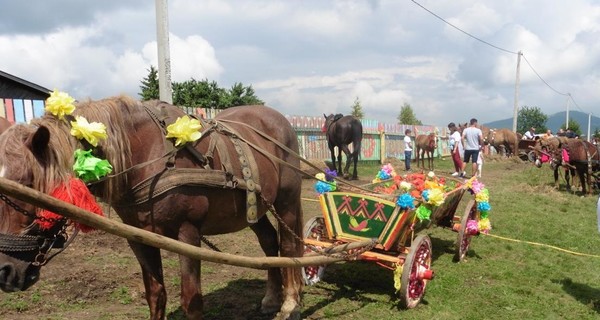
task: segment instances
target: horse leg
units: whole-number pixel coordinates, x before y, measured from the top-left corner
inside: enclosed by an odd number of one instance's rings
[[[303,225],[303,216],[301,204],[301,189],[296,187],[291,188],[286,188],[281,197],[278,197],[274,204],[275,209],[282,221],[279,222],[280,254],[283,257],[303,257],[304,247],[301,241]],[[303,284],[300,268],[282,268],[281,273],[283,276],[283,303],[277,319],[300,319],[301,295]],[[302,183],[298,180],[297,185]],[[287,181],[293,181],[293,178]]]
[[[332,162],[333,170],[338,170],[337,166],[336,165],[335,148],[335,146],[331,146],[329,147],[330,149]]]
[[[358,179],[357,170],[358,154],[358,150],[353,152],[353,171],[352,180],[356,180]]]
[[[344,177],[348,179],[349,177],[350,179],[349,169],[351,162],[352,164],[353,158],[353,153],[351,153],[348,147],[348,145],[342,145],[342,147],[341,149],[346,156],[347,162],[346,160],[345,170],[346,174]],[[341,151],[340,154],[341,156]],[[355,171],[356,173],[356,168]]]
[[[267,272],[267,281],[266,292],[261,302],[261,312],[267,314],[276,312],[280,309],[282,302],[282,282],[283,284],[280,268],[269,268]],[[261,247],[267,257],[274,257],[278,256],[279,250],[279,244],[277,238],[277,232],[271,223],[265,215],[258,220],[257,223],[250,225],[251,230],[256,234]]]
[[[142,244],[140,243],[128,240],[129,245],[133,251],[142,269],[142,274],[145,290],[145,294],[149,309],[150,309],[150,320],[163,320],[165,316],[167,296],[163,278],[162,261],[160,251],[160,249]]]
[[[200,276],[201,264],[202,262],[179,254],[181,281],[181,295],[180,300],[181,306],[188,319],[202,319],[203,299],[201,289],[201,280]],[[197,228],[186,222],[180,227],[179,231],[178,240],[184,243],[196,246],[200,246],[200,234]]]

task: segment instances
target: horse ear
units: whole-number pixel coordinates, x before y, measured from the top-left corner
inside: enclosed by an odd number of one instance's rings
[[[46,156],[48,152],[48,146],[50,137],[50,133],[47,127],[41,125],[32,136],[27,140],[26,144],[33,154],[40,162],[44,162],[47,157]]]

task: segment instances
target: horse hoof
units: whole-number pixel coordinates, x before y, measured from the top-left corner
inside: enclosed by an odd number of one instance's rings
[[[301,320],[301,315],[299,303],[291,299],[288,300],[282,305],[280,313],[279,311],[274,318],[274,319],[281,320]]]
[[[344,179],[349,180],[350,180],[350,175],[348,174],[344,174],[343,177]]]

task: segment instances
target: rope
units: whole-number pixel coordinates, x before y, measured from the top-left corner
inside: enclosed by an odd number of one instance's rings
[[[600,255],[595,255],[591,254],[581,253],[565,249],[559,247],[546,244],[533,242],[529,241],[514,239],[491,234],[487,234],[481,233],[483,235],[500,239],[513,242],[524,243],[532,245],[545,247],[553,249],[562,252],[568,253],[573,255],[600,258]]]

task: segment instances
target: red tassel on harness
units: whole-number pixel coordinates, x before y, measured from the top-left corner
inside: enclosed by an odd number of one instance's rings
[[[66,185],[62,184],[56,187],[50,194],[52,196],[58,199],[72,204],[80,208],[94,213],[103,216],[103,212],[96,200],[82,180],[74,178],[71,178],[68,183],[68,188]],[[42,219],[37,219],[37,223],[39,224],[41,229],[46,230],[52,227],[55,222],[63,218],[62,216],[47,210],[42,210],[39,215]],[[94,230],[94,228],[81,224],[76,222],[76,226],[80,228],[82,232],[88,232]]]

